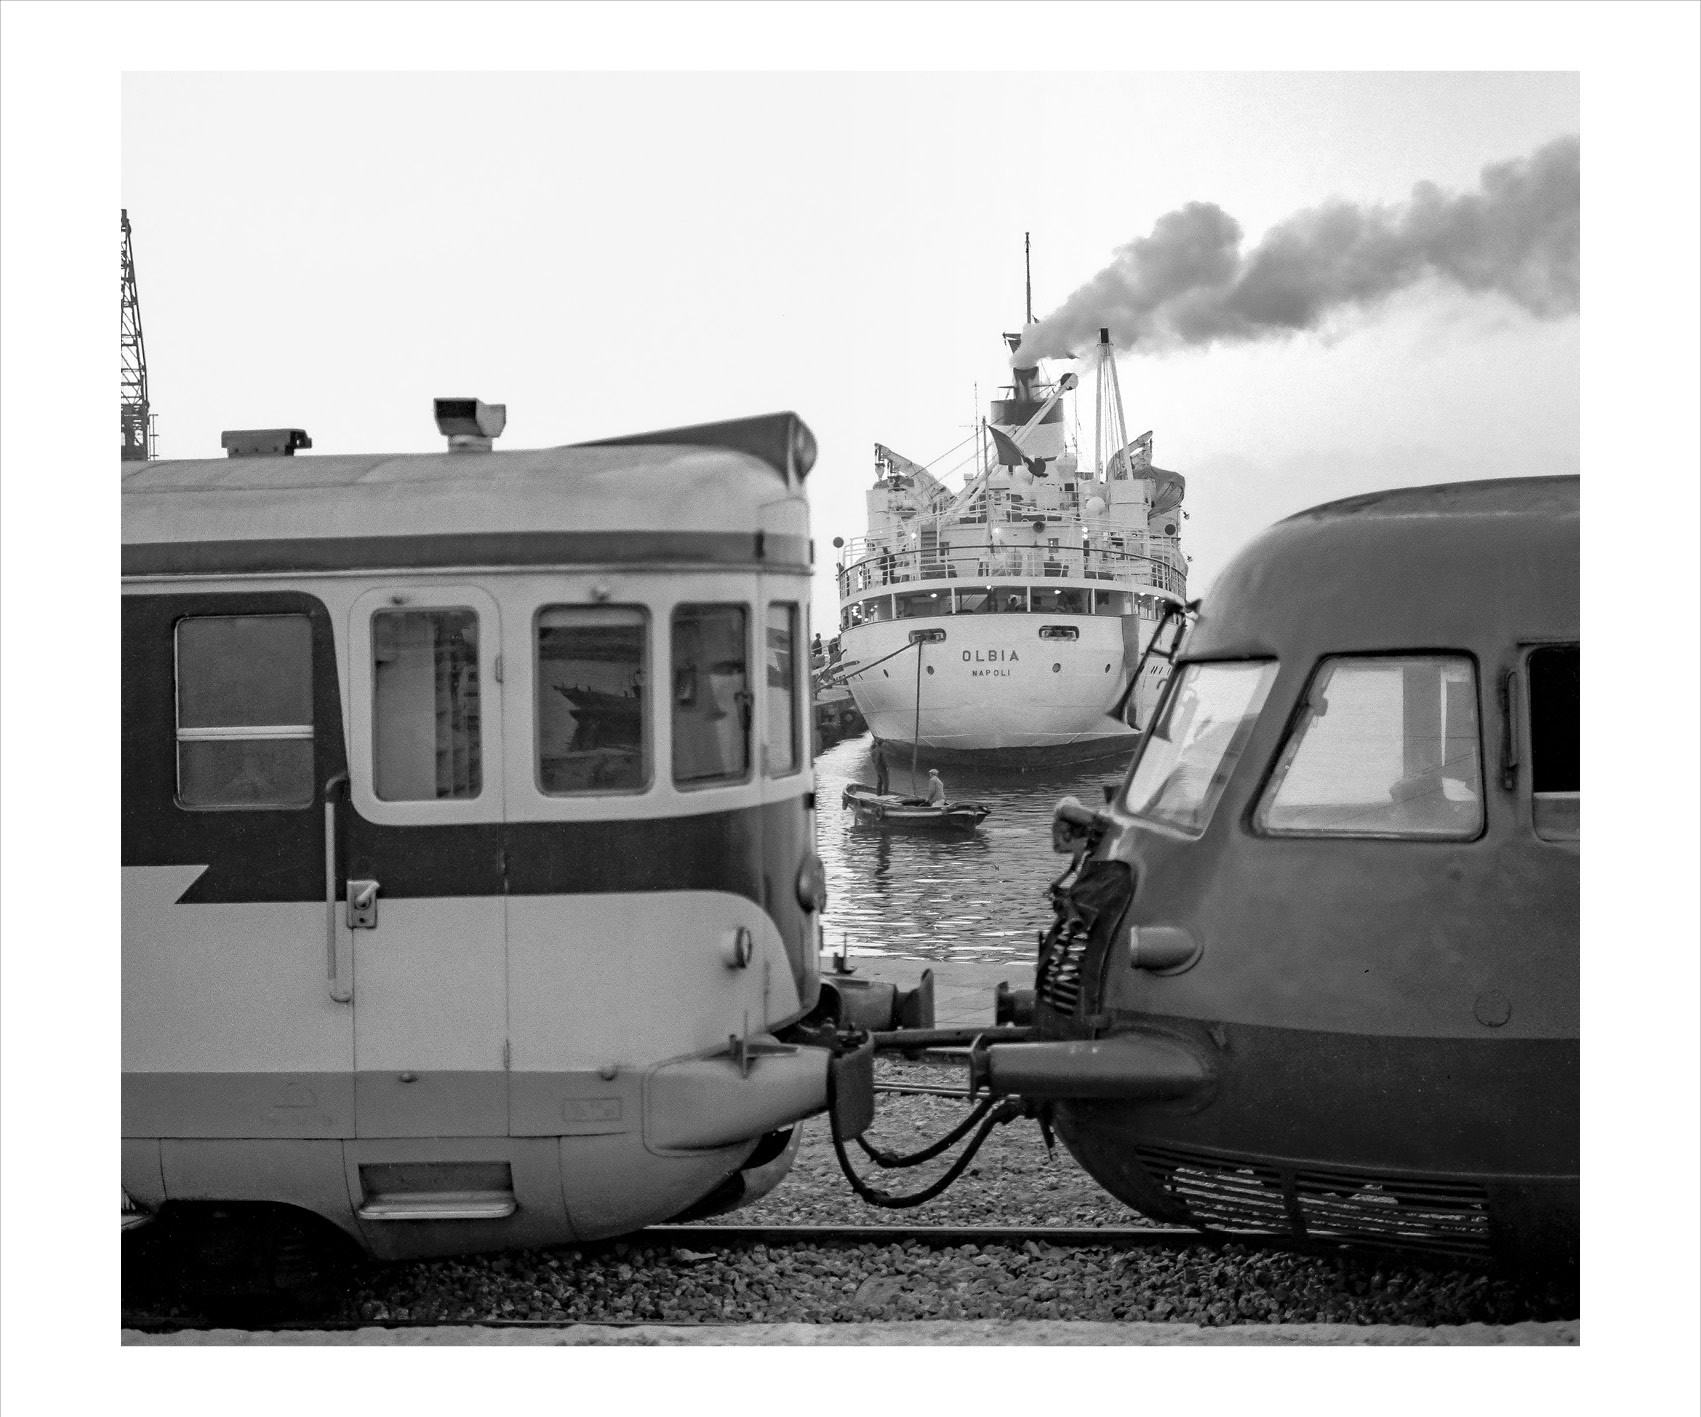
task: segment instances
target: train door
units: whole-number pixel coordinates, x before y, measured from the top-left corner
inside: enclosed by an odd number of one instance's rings
[[[346,884],[339,970],[353,1005],[357,1135],[362,1137],[501,1136],[507,1133],[507,989],[500,619],[495,599],[475,586],[450,585],[377,588],[358,597],[351,611],[349,799],[341,857]]]
[[[347,1011],[333,999],[327,974],[323,785],[343,772],[343,740],[331,619],[318,598],[295,592],[197,592],[188,594],[132,594],[123,603],[123,1124],[126,1137],[169,1137],[166,1183],[183,1180],[185,1138],[339,1138],[353,1133],[352,1032]]]

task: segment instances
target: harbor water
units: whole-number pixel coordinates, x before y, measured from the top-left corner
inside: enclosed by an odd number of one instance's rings
[[[951,766],[940,769],[951,801],[984,801],[992,812],[973,833],[887,828],[860,822],[840,801],[846,784],[876,780],[871,735],[865,733],[827,749],[816,759],[818,849],[826,870],[828,897],[822,936],[829,953],[848,943],[852,956],[880,955],[937,961],[1011,961],[1031,966],[1036,956],[1036,933],[1051,922],[1045,888],[1069,863],[1050,846],[1052,812],[1059,798],[1072,794],[1091,807],[1102,803],[1102,785],[1122,779],[1127,756],[1047,771]],[[910,792],[909,764],[889,759],[892,792]],[[916,788],[925,789],[926,766],[922,766]]]

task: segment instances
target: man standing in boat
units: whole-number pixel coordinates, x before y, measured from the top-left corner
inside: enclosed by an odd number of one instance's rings
[[[946,789],[937,769],[930,769],[926,800],[929,805],[942,805],[946,800]]]
[[[883,796],[888,794],[890,789],[888,768],[881,745],[876,739],[874,751],[876,770],[876,792]]]

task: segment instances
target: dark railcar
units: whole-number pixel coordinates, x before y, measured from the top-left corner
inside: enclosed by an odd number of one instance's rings
[[[1036,1020],[1050,1041],[992,1048],[983,1068],[995,1091],[1054,1098],[1058,1130],[1084,1167],[1119,1198],[1161,1220],[1575,1264],[1578,1219],[1579,535],[1577,478],[1483,481],[1382,492],[1325,505],[1275,524],[1228,566],[1187,632],[1159,715],[1114,799],[1099,812],[1060,809],[1060,838],[1080,852],[1036,971]]]

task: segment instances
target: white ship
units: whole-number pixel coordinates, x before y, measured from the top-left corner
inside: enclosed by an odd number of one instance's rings
[[[1030,763],[1106,758],[1133,748],[1136,730],[1109,712],[1120,702],[1166,603],[1186,601],[1186,564],[1179,538],[1185,479],[1151,464],[1152,434],[1128,441],[1108,332],[1102,331],[1088,369],[1097,384],[1092,456],[1086,461],[1071,430],[1079,420],[1078,375],[1045,376],[1040,367],[1019,368],[974,432],[973,460],[958,491],[917,463],[876,444],[876,480],[868,495],[868,534],[843,545],[839,564],[840,674],[877,740],[927,759]],[[1154,654],[1133,689],[1131,719],[1144,726],[1169,665]],[[1013,354],[1022,337],[1006,334]]]

